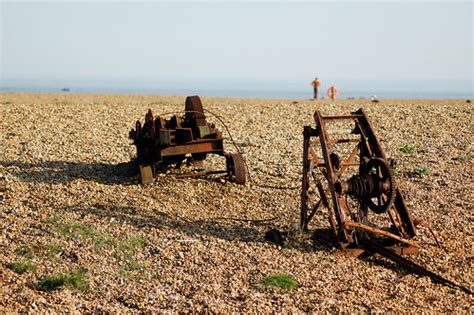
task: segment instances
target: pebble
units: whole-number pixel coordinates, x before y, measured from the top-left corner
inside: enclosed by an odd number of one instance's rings
[[[0,224],[1,266],[24,259],[16,250],[21,246],[32,246],[37,272],[18,275],[6,268],[2,271],[3,288],[0,292],[0,313],[21,312],[26,304],[35,312],[64,312],[65,306],[72,305],[81,312],[101,311],[114,313],[145,312],[285,313],[322,312],[403,312],[468,313],[472,308],[472,299],[462,292],[449,290],[424,278],[407,275],[397,267],[387,267],[373,259],[363,260],[337,255],[336,249],[294,236],[289,245],[279,248],[264,241],[264,234],[271,228],[292,232],[298,227],[299,213],[303,127],[314,124],[313,113],[317,109],[325,115],[343,115],[364,107],[387,155],[398,160],[398,182],[413,216],[429,224],[447,252],[436,246],[428,230],[421,226],[418,238],[423,251],[411,259],[465,287],[473,284],[474,277],[466,257],[472,247],[472,193],[469,186],[473,179],[472,157],[473,130],[471,120],[473,107],[463,101],[443,100],[381,100],[376,105],[368,100],[309,101],[202,98],[204,108],[218,114],[239,144],[251,172],[247,186],[234,185],[223,179],[177,179],[169,175],[177,170],[160,175],[153,184],[144,187],[137,185],[137,179],[123,173],[135,150],[127,136],[137,119],[142,120],[149,107],[156,113],[183,111],[184,97],[121,95],[27,94],[3,93],[0,97],[1,136],[0,165]],[[84,292],[72,290],[70,294],[61,294],[66,288],[50,292],[39,292],[33,285],[43,276],[71,271],[87,267],[86,275],[90,288]],[[281,272],[291,274],[300,285],[290,291],[261,288],[260,281],[266,277]],[[204,164],[208,170],[221,170],[226,166],[223,157],[209,155]],[[215,123],[224,134],[226,152],[236,152],[221,122],[209,113],[206,120]],[[50,244],[60,244],[65,254],[57,257],[48,255],[47,249]],[[325,214],[316,214],[313,228],[328,226]],[[399,149],[406,145],[416,146],[416,152],[408,155]],[[125,249],[138,238],[146,243],[132,250]],[[430,168],[426,175],[416,174],[415,169],[422,166]],[[71,259],[67,253],[73,253],[81,259]],[[48,303],[37,303],[45,295]]]

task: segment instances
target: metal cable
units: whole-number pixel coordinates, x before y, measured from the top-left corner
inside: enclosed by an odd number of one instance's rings
[[[215,117],[223,126],[237,152],[243,156],[242,151],[235,141],[229,129],[221,117],[217,114],[207,109],[203,109],[203,111],[208,113]],[[300,188],[298,187],[287,187],[283,186],[263,185],[259,185],[255,184],[253,180],[247,163],[245,159],[243,159],[246,170],[249,177],[249,186],[255,186],[263,188],[268,188],[286,190],[295,190]],[[193,111],[185,110],[183,111],[179,111],[163,113],[157,116],[174,115],[184,113],[194,113],[203,114],[198,111]]]

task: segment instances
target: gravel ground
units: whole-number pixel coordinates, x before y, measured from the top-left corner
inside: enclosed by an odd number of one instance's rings
[[[366,100],[311,101],[202,98],[204,106],[222,118],[245,157],[250,170],[251,181],[245,186],[235,185],[220,177],[184,179],[161,175],[152,185],[140,187],[129,163],[135,153],[127,133],[150,107],[156,114],[184,110],[184,97],[133,96],[128,95],[15,94],[0,94],[1,131],[0,170],[0,311],[131,311],[264,312],[374,311],[473,312],[473,298],[461,291],[433,283],[428,278],[416,276],[384,259],[358,259],[344,256],[329,245],[313,241],[307,236],[293,236],[283,249],[265,241],[263,237],[267,229],[295,230],[299,217],[303,126],[311,124],[313,112],[318,109],[326,115],[349,113],[361,107],[365,109],[387,155],[397,159],[399,184],[414,218],[424,221],[416,239],[423,249],[413,260],[450,280],[473,289],[473,125],[473,106],[463,100],[384,100],[375,105]],[[290,290],[263,287],[260,283],[266,277],[281,272],[292,275],[299,287]],[[66,281],[58,290],[44,291],[41,280],[50,275],[67,275],[78,271],[84,281]],[[11,271],[14,262],[29,263],[37,269],[20,274]],[[220,156],[206,159],[208,169],[222,169],[226,163]],[[399,151],[406,144],[415,146],[416,152],[409,154]],[[436,246],[427,226],[434,231],[444,248]],[[315,220],[326,227],[325,215],[321,213]],[[226,141],[226,151],[236,152],[230,141]],[[415,169],[425,167],[428,174],[417,174]],[[218,119],[207,117],[224,131]]]

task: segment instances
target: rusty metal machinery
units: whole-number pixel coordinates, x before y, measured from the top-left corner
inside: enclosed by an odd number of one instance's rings
[[[300,229],[307,232],[310,223],[321,208],[326,208],[330,226],[329,233],[321,233],[317,235],[334,242],[347,253],[353,256],[377,254],[390,260],[417,274],[430,277],[433,281],[461,290],[468,294],[473,294],[468,288],[453,282],[403,257],[404,254],[415,254],[419,252],[419,246],[413,239],[417,231],[393,173],[394,161],[387,158],[363,109],[360,109],[350,115],[342,116],[324,116],[317,110],[314,115],[315,129],[308,126],[304,127],[303,167],[300,216]],[[327,128],[342,123],[351,127],[337,130]]]
[[[359,244],[362,239],[378,239],[404,253],[418,253],[418,246],[412,239],[416,234],[416,229],[392,171],[394,161],[387,158],[382,148],[364,111],[360,109],[352,114],[345,116],[323,116],[318,110],[314,115],[316,127],[306,126],[304,130],[303,175],[301,198],[300,226],[302,230],[307,230],[309,224],[320,208],[326,208],[333,236],[339,246],[357,256],[363,253],[364,249]],[[349,128],[334,130],[329,130],[328,125],[348,124]]]
[[[172,116],[169,120],[159,116],[154,118],[151,109],[147,112],[143,126],[140,121],[136,122],[135,128],[130,131],[129,136],[138,151],[136,160],[139,166],[141,183],[146,184],[151,183],[157,172],[158,166],[174,164],[180,165],[183,160],[187,158],[193,165],[199,168],[203,168],[203,162],[208,154],[215,154],[226,157],[226,170],[220,171],[194,173],[190,176],[211,174],[226,173],[234,183],[245,185],[246,179],[246,172],[245,163],[240,153],[225,153],[222,134],[213,123],[207,123],[201,101],[198,96],[190,96],[186,98],[184,116]]]

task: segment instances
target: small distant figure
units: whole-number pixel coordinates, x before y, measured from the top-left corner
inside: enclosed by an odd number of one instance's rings
[[[371,96],[371,102],[374,103],[379,103],[379,101],[376,95],[375,94]]]
[[[316,76],[315,80],[312,81],[311,85],[313,86],[314,94],[314,99],[317,99],[318,97],[318,89],[320,85],[320,82]]]

